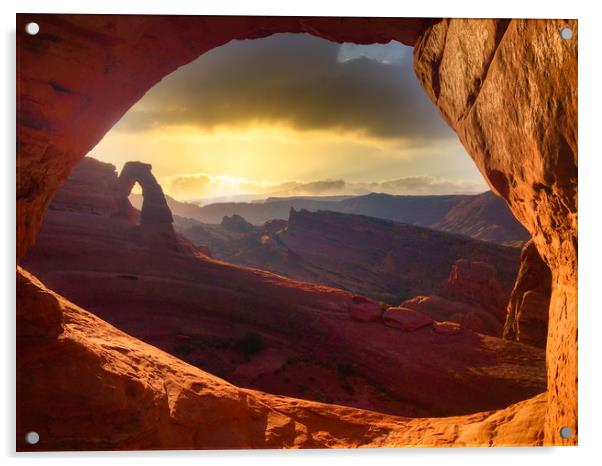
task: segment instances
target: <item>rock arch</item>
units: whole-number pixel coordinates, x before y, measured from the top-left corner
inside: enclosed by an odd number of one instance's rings
[[[143,202],[140,217],[142,225],[173,224],[173,218],[162,189],[152,173],[152,166],[146,163],[130,161],[124,165],[117,181],[116,192],[117,207],[118,211],[117,215],[122,216],[129,217],[133,209],[128,198],[136,182],[141,185],[143,196]]]
[[[17,18],[17,102],[19,131],[17,137],[17,255],[20,259],[33,242],[48,203],[75,163],[86,154],[135,102],[162,77],[205,52],[234,39],[264,37],[277,32],[305,32],[338,42],[381,43],[394,39],[414,47],[414,66],[417,76],[449,125],[453,128],[491,187],[507,201],[512,211],[533,236],[534,244],[553,274],[547,346],[548,388],[544,442],[559,444],[575,444],[578,438],[562,439],[559,434],[560,426],[577,424],[577,20],[469,20],[255,17],[215,17],[21,14]],[[41,32],[36,36],[26,36],[23,26],[31,20],[41,24]],[[568,25],[575,32],[572,41],[562,40],[558,31]]]

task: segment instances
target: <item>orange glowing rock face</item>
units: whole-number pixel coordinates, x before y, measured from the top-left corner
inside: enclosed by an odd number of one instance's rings
[[[17,16],[17,260],[17,447],[19,451],[161,449],[573,445],[577,438],[577,22],[556,20],[436,20],[418,19],[37,15]],[[552,275],[546,349],[479,333],[478,324],[492,332],[500,330],[500,292],[485,296],[480,287],[472,290],[477,299],[454,310],[482,320],[452,319],[438,310],[449,299],[432,295],[402,305],[429,322],[407,331],[385,325],[388,309],[381,316],[375,302],[334,287],[308,283],[214,259],[176,233],[109,214],[119,203],[109,192],[67,188],[54,201],[71,209],[53,209],[39,230],[50,202],[73,168],[131,106],[160,79],[201,54],[233,39],[263,37],[278,32],[305,32],[338,42],[383,43],[393,39],[414,47],[414,69],[425,90],[459,137],[488,183],[532,236],[534,248]],[[323,389],[334,394],[333,402],[283,380],[302,376],[324,379]],[[219,336],[229,331],[226,318],[245,329],[232,341],[201,339],[209,327]],[[117,174],[99,165],[88,181],[108,187]],[[318,364],[328,353],[349,358],[334,368]],[[282,361],[263,346],[277,342],[291,359]],[[33,20],[43,25],[36,37],[25,34],[24,25]],[[455,287],[471,274],[461,267],[450,279]],[[222,379],[198,367],[228,368]],[[517,316],[517,301],[521,285],[517,281],[510,306]],[[27,445],[25,433],[36,430],[41,442]],[[568,25],[574,32],[572,40],[563,40],[558,31]],[[497,323],[483,320],[484,299]],[[458,380],[445,394],[428,390]],[[574,435],[566,440],[559,435],[562,426],[572,427]],[[154,189],[162,220],[166,200]],[[161,297],[171,304],[167,314],[152,297]],[[401,398],[415,400],[414,407],[398,402]]]

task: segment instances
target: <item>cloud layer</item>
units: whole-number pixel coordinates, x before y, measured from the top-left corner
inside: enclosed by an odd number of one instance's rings
[[[380,182],[350,182],[340,179],[329,179],[306,182],[293,181],[282,183],[267,183],[229,177],[212,177],[204,174],[174,177],[163,183],[168,193],[174,197],[181,199],[199,199],[216,196],[221,193],[252,195],[277,196],[285,197],[290,196],[349,195],[360,195],[374,192],[401,195],[434,195],[480,193],[486,189],[482,183],[461,181],[455,181],[426,176],[402,178]]]
[[[190,125],[209,131],[219,127],[243,126],[257,124],[283,124],[298,130],[331,130],[356,132],[371,137],[402,140],[407,142],[451,138],[453,134],[443,121],[420,87],[412,71],[411,49],[394,42],[383,49],[373,48],[360,49],[332,43],[309,35],[282,34],[261,40],[235,41],[207,53],[168,77],[149,92],[140,105],[135,106],[117,126],[119,130],[134,131],[171,125]]]

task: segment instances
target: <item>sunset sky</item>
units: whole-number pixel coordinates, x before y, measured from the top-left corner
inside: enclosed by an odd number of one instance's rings
[[[126,161],[137,160],[153,164],[154,173],[167,193],[181,200],[242,195],[324,195],[387,192],[395,194],[432,194],[482,192],[488,188],[454,133],[446,125],[420,87],[412,71],[412,49],[395,42],[385,45],[360,46],[351,44],[337,44],[307,35],[280,34],[263,39],[232,42],[209,52],[171,74],[153,88],[131,109],[90,153],[93,157],[115,164],[119,170]]]

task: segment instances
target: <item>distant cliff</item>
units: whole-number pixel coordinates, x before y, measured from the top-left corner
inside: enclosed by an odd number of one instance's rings
[[[181,233],[196,244],[208,247],[215,257],[243,265],[261,268],[296,279],[333,286],[395,304],[417,295],[429,295],[438,291],[446,282],[454,263],[459,259],[490,264],[502,286],[504,299],[502,305],[504,309],[518,269],[520,251],[516,248],[489,243],[450,233],[366,216],[324,211],[313,212],[291,210],[288,222],[279,224],[277,228],[271,228],[272,221],[251,231],[235,232],[222,226],[201,225],[181,230]]]
[[[181,202],[167,196],[168,205],[175,215],[210,224],[219,224],[225,216],[240,215],[252,224],[261,225],[268,220],[277,219],[288,219],[290,209],[314,211],[322,210],[363,215],[446,231],[500,244],[519,246],[531,238],[529,234],[514,217],[504,201],[490,191],[476,195],[400,196],[385,194],[371,194],[340,199],[307,197],[285,198],[270,198],[263,202],[214,203],[201,207],[191,203]],[[141,197],[135,195],[130,198],[135,206],[141,206]]]

